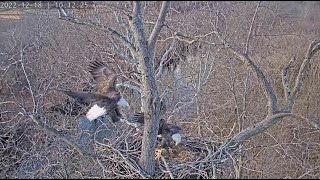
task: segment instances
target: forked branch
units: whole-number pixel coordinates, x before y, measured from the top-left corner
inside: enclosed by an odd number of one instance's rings
[[[294,104],[298,94],[300,92],[302,85],[303,82],[308,74],[311,64],[311,61],[314,56],[320,49],[320,40],[318,40],[313,42],[312,42],[309,47],[304,60],[301,65],[300,69],[296,78],[295,85],[293,88],[291,95],[289,96],[289,100],[286,108],[284,109],[291,111]]]
[[[238,51],[229,45],[220,35],[216,30],[215,33],[218,38],[224,45],[226,49],[237,57],[243,62],[249,65],[249,66],[255,73],[260,82],[262,82],[262,88],[263,88],[266,95],[267,100],[268,98],[269,110],[269,115],[274,114],[278,112],[278,100],[275,92],[266,75],[265,75],[257,64],[253,62],[251,58],[247,55]]]
[[[157,21],[150,36],[148,40],[149,47],[153,50],[155,47],[156,41],[161,29],[162,29],[163,26],[165,21],[165,18],[167,14],[169,8],[170,2],[168,1],[164,1],[161,8]]]

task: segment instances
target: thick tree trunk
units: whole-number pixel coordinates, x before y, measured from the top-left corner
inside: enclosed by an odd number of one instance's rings
[[[148,39],[145,31],[144,24],[142,8],[141,3],[138,1],[134,3],[134,7],[133,9],[134,15],[130,21],[130,25],[133,30],[135,39],[135,44],[137,51],[133,52],[139,61],[139,70],[142,76],[142,89],[141,98],[142,110],[145,115],[144,134],[142,144],[140,162],[139,162],[142,168],[147,173],[152,176],[155,174],[155,152],[157,133],[159,127],[160,111],[160,102],[158,89],[156,83],[154,67],[154,53],[156,40],[158,36],[163,25],[168,8],[169,2],[164,2],[161,9],[157,22],[152,32],[150,37]]]
[[[140,165],[144,171],[148,174],[152,176],[155,174],[155,152],[157,133],[159,125],[160,113],[160,101],[158,89],[156,84],[156,80],[154,66],[154,58],[156,41],[159,34],[163,26],[167,12],[168,12],[169,4],[167,1],[163,2],[157,21],[151,33],[149,39],[145,31],[143,14],[141,2],[135,1],[133,8],[133,16],[129,18],[129,24],[133,32],[134,37],[135,41],[133,44],[129,43],[130,50],[135,57],[135,58],[139,60],[139,65],[138,67],[142,77],[142,86],[141,101],[142,107],[141,109],[145,116],[144,133],[142,144],[141,154],[140,161]]]
[[[154,175],[155,171],[155,152],[157,133],[159,126],[159,121],[160,117],[159,112],[160,112],[159,103],[160,105],[159,95],[154,76],[154,71],[152,67],[152,61],[148,57],[144,57],[144,62],[140,65],[140,69],[143,74],[143,79],[142,77],[143,84],[142,99],[142,108],[144,112],[146,121],[144,127],[144,134],[142,144],[141,153],[140,164],[145,171],[152,176]]]

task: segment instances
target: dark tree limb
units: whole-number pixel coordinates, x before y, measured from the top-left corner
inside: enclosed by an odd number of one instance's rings
[[[314,56],[320,49],[320,40],[319,40],[311,43],[306,54],[305,58],[300,67],[298,74],[296,78],[295,85],[293,88],[291,95],[289,96],[289,100],[286,108],[284,109],[288,110],[292,110],[293,107],[298,94],[300,92],[303,82],[308,74],[309,68],[311,65],[311,61]]]
[[[162,4],[162,6],[156,23],[152,31],[148,40],[148,44],[150,49],[151,49],[151,52],[153,52],[156,44],[156,41],[163,26],[165,22],[166,15],[167,15],[170,3],[169,1],[164,1]]]
[[[295,56],[293,56],[288,65],[288,66],[285,67],[282,71],[282,80],[284,92],[286,101],[287,101],[287,104],[289,99],[288,100],[290,93],[291,95],[291,89],[289,85],[290,73],[290,71],[293,66],[293,64],[296,60]]]
[[[266,117],[266,118],[258,123],[251,126],[245,129],[229,140],[226,144],[226,146],[234,146],[239,144],[254,136],[255,135],[265,131],[267,129],[276,124],[284,118],[284,117],[293,115],[291,114],[293,113],[279,113],[274,115]]]
[[[275,91],[274,91],[272,86],[266,75],[265,75],[257,64],[253,62],[253,60],[247,55],[238,51],[232,47],[220,36],[218,32],[215,31],[215,33],[219,39],[224,45],[226,49],[237,57],[243,62],[248,64],[249,66],[255,73],[260,82],[262,82],[262,88],[263,88],[266,95],[266,97],[268,100],[269,112],[269,116],[278,112],[278,100]]]

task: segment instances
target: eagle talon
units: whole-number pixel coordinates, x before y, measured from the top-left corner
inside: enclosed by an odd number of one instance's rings
[[[162,148],[160,149],[156,149],[155,155],[156,154],[155,158],[158,162],[159,161],[162,155],[161,156],[163,149]]]

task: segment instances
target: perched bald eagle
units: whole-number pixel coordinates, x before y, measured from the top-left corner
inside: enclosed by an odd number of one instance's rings
[[[176,146],[177,145],[181,142],[181,134],[182,128],[179,126],[172,124],[168,123],[162,118],[161,118],[159,123],[158,136],[162,138],[160,145],[160,148],[164,148],[170,146],[170,143],[174,141]],[[144,114],[142,113],[134,113],[128,116],[127,124],[128,124],[135,127],[137,130],[138,131],[142,132],[143,131],[142,128],[144,124]]]
[[[111,118],[113,122],[119,121],[122,117],[118,106],[129,106],[128,102],[122,97],[120,93],[116,88],[116,80],[117,76],[115,72],[108,68],[107,65],[99,61],[95,61],[90,63],[89,67],[89,71],[92,75],[97,84],[97,91],[95,92],[76,91],[56,89],[64,93],[78,101],[80,103],[86,105],[92,105],[85,116],[91,121],[96,119],[101,116],[108,114]]]

